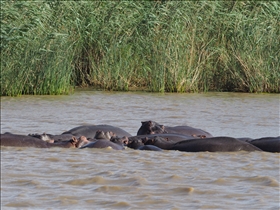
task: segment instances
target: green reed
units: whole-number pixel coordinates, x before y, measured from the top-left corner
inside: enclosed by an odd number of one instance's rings
[[[239,91],[250,92],[279,92],[280,64],[279,60],[280,32],[280,6],[279,2],[207,1],[51,1],[34,2],[1,1],[1,95],[42,94],[67,94],[76,86],[91,86],[102,89],[111,90],[132,90],[136,89],[159,92]]]

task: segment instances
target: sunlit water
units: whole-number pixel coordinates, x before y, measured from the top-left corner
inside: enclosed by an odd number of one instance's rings
[[[200,153],[190,153],[175,151],[168,151],[160,152],[131,150],[117,151],[109,149],[75,149],[53,148],[49,149],[1,147],[1,209],[279,209],[279,167],[279,154],[266,152]],[[120,127],[134,136],[141,125],[141,121],[153,120],[165,125],[187,125],[203,129],[215,136],[247,137],[256,138],[267,136],[279,136],[279,94],[254,94],[220,93],[194,94],[162,94],[130,92],[124,93],[114,92],[77,91],[73,95],[65,96],[24,96],[15,98],[1,97],[1,133],[10,132],[19,134],[40,133],[44,132],[58,134],[77,126],[87,124],[107,124]]]

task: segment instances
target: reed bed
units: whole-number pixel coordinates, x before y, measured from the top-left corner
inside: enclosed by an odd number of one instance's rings
[[[280,79],[280,52],[280,4],[276,1],[126,1],[43,1],[37,2],[1,1],[1,96],[12,96],[26,94],[67,94],[72,92],[76,86],[84,87],[91,86],[95,88],[107,90],[143,90],[157,92],[190,92],[213,91],[268,92],[279,93]]]

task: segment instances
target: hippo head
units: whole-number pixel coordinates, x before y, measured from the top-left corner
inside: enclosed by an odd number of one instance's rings
[[[85,136],[81,136],[81,137],[78,138],[80,139],[76,139],[76,137],[72,137],[72,140],[77,143],[74,145],[78,148],[82,147],[82,146],[87,144],[91,142],[90,141],[89,142]]]
[[[144,144],[141,139],[129,139],[128,144],[126,146],[133,149],[138,149],[139,147],[144,145]]]
[[[164,126],[157,123],[153,121],[141,121],[142,125],[139,130],[138,129],[137,135],[156,134],[163,133],[168,133],[165,130]]]
[[[74,135],[71,140],[69,140],[70,145],[68,146],[71,148],[76,148],[78,143],[78,140]]]
[[[115,143],[123,145],[127,145],[129,141],[128,139],[129,138],[125,136],[121,137],[113,136],[110,138],[110,141]]]
[[[154,145],[154,144],[156,141],[156,136],[154,137],[147,137],[141,138],[142,141],[144,145]]]
[[[162,149],[167,149],[169,147],[173,144],[172,142],[167,139],[169,138],[163,138],[159,136],[155,136],[151,137],[146,137],[142,138],[142,142],[146,145],[153,145],[158,147]]]
[[[97,139],[106,139],[110,140],[110,139],[112,136],[116,136],[115,133],[114,133],[111,131],[106,131],[106,132],[99,130],[97,130],[95,135],[94,138]]]

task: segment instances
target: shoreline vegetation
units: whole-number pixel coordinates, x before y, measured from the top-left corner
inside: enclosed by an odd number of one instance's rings
[[[280,93],[280,3],[276,1],[161,1],[1,1],[1,96],[16,96],[26,94],[42,95],[47,94],[69,94],[77,87],[92,87],[97,89],[123,91],[144,89],[153,92],[200,92],[215,91]]]

